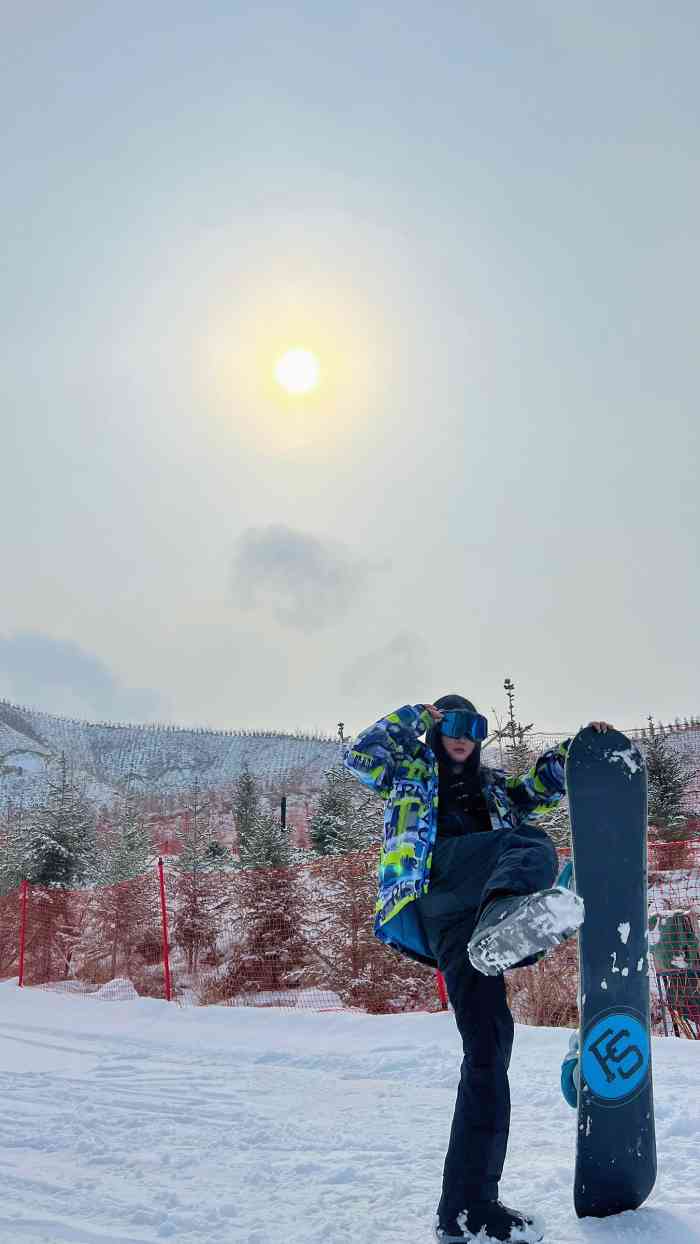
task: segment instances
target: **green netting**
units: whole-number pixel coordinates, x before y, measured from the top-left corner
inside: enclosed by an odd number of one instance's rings
[[[690,910],[675,910],[652,915],[649,920],[650,946],[657,972],[667,972],[700,968],[700,939],[698,931],[696,914]]]

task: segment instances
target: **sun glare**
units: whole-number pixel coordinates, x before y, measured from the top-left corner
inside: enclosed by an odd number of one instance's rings
[[[310,351],[300,348],[296,348],[288,351],[279,358],[275,366],[275,377],[280,386],[288,393],[292,395],[302,395],[308,393],[319,384],[320,368],[317,357]]]

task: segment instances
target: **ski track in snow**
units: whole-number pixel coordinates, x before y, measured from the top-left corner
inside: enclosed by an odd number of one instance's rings
[[[0,1120],[0,1244],[298,1244],[429,1244],[462,1052],[452,1015],[363,1016],[242,1008],[181,1008],[151,999],[109,1004],[26,989],[0,983],[0,1084],[4,1107]],[[700,1107],[697,1103],[700,1043],[654,1038],[659,1178],[649,1202],[637,1212],[602,1220],[577,1220],[571,1203],[576,1116],[559,1095],[559,1065],[568,1045],[570,1031],[518,1027],[511,1073],[513,1112],[510,1148],[500,1194],[507,1203],[539,1214],[551,1244],[654,1244],[676,1240],[700,1244]]]

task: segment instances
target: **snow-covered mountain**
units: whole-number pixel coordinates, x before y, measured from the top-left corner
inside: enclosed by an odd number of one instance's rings
[[[235,781],[246,764],[268,794],[305,794],[317,790],[324,772],[340,758],[339,739],[272,732],[216,731],[159,725],[118,725],[77,721],[17,706],[3,700],[0,704],[0,790],[32,785],[44,771],[48,761],[64,752],[79,775],[84,776],[92,797],[108,802],[113,792],[128,776],[134,779],[146,793],[154,795],[177,795],[190,787],[196,776],[207,789],[219,789]]]

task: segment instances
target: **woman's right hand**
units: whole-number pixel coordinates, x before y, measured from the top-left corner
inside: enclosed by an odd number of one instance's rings
[[[442,711],[431,704],[425,704],[424,707],[430,714],[434,721],[441,721],[444,715]]]

